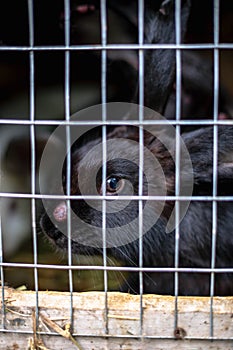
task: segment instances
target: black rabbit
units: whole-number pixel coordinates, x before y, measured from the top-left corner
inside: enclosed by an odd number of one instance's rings
[[[106,242],[102,242],[102,227],[103,223],[102,200],[98,199],[87,201],[81,198],[71,200],[71,224],[72,238],[71,245],[73,254],[96,255],[102,254],[104,244],[108,255],[117,258],[127,266],[136,267],[140,265],[140,248],[138,219],[143,211],[142,266],[146,268],[161,268],[158,272],[146,271],[143,275],[143,293],[174,294],[174,272],[162,272],[162,268],[170,268],[174,267],[175,251],[175,230],[169,231],[167,226],[174,209],[174,201],[147,200],[143,197],[142,206],[137,200],[121,201],[121,195],[154,195],[171,196],[175,194],[175,163],[176,145],[175,138],[166,134],[164,143],[161,138],[162,130],[156,135],[148,130],[144,130],[144,165],[152,164],[144,168],[140,179],[139,172],[140,165],[139,146],[139,129],[135,126],[112,126],[107,128],[106,182],[103,184],[102,131],[100,126],[85,135],[72,146],[71,159],[71,195],[101,195],[106,193]],[[212,253],[212,201],[193,200],[179,226],[180,237],[179,242],[179,268],[210,268]],[[145,102],[158,111],[163,113],[172,86],[175,68],[175,50],[153,50],[146,53]],[[213,127],[183,134],[183,139],[191,159],[193,170],[193,195],[212,195],[213,185]],[[233,264],[233,238],[232,234],[233,206],[231,200],[217,203],[217,229],[215,263],[215,268],[230,268]],[[233,171],[233,126],[219,126],[218,131],[218,167],[217,174],[218,184],[217,189],[218,195],[232,195]],[[157,12],[146,8],[147,42],[159,42],[170,43],[175,41],[173,1],[165,0]],[[66,234],[67,224],[67,204],[63,201],[52,204],[50,215],[46,212],[41,216],[40,224],[44,233],[61,249],[67,249],[68,239]],[[210,271],[197,273],[198,272],[179,272],[179,295],[210,295]],[[215,295],[233,295],[233,278],[231,273],[215,273]],[[133,272],[120,290],[135,293],[140,293],[139,272]],[[181,163],[180,178],[184,186],[190,182],[190,163]],[[181,14],[183,33],[185,30],[190,5],[189,1],[184,1]],[[63,188],[66,193],[67,180],[65,163],[63,171]],[[142,194],[139,185],[142,181]]]
[[[139,208],[137,200],[133,200],[122,209],[120,207],[124,202],[119,200],[121,195],[138,194],[139,175],[137,161],[116,158],[107,162],[106,194],[111,198],[107,204],[106,229],[119,228],[115,232],[119,237],[118,247],[108,246],[107,254],[120,260],[127,266],[137,267],[139,263],[139,242],[136,238],[138,234],[138,227],[129,225],[138,215]],[[179,259],[179,267],[207,268],[211,267],[212,221],[212,203],[204,201],[192,201],[186,214],[180,224]],[[72,178],[71,195],[93,195],[97,186],[97,194],[102,194],[102,158],[97,156],[100,149],[94,150],[98,145],[102,145],[101,137],[96,137],[92,140],[81,145],[75,144],[72,154]],[[71,200],[72,211],[86,224],[73,227],[72,253],[77,254],[93,255],[102,254],[100,230],[102,226],[101,200],[96,200],[95,208],[84,200]],[[213,172],[212,168],[213,132],[212,127],[190,133],[184,134],[184,140],[192,160],[194,179],[194,195],[211,195],[213,184],[212,180]],[[173,202],[165,204],[162,214],[158,220],[143,236],[143,267],[174,267],[174,258],[175,236],[174,231],[167,233],[166,228]],[[228,268],[232,266],[233,260],[232,252],[233,248],[232,228],[233,212],[233,202],[218,202],[217,209],[217,234],[215,266],[221,268]],[[232,195],[233,174],[232,161],[233,137],[233,126],[219,127],[218,140],[219,145],[218,158],[218,195]],[[175,152],[175,143],[173,142],[169,151],[158,140],[145,132],[144,139],[145,146],[153,153],[160,162],[165,175],[166,189],[168,195],[174,194],[174,162],[171,155]],[[210,275],[206,273],[179,273],[179,295],[208,295],[210,286]],[[172,273],[144,273],[144,293],[150,293],[173,294],[174,289]],[[108,140],[112,141],[125,139],[126,143],[122,145],[123,149],[127,148],[126,154],[138,155],[138,129],[134,127],[118,127],[108,132]],[[51,221],[45,212],[41,219],[41,226],[43,230],[59,248],[63,249],[67,247],[67,238]],[[232,275],[219,273],[216,276],[215,295],[231,295],[233,291]],[[66,231],[67,208],[65,202],[53,204],[53,221],[63,225]],[[121,291],[139,292],[139,286],[138,273],[133,273],[127,283],[121,287]],[[160,203],[151,201],[144,216],[144,222],[156,216],[156,211]],[[158,194],[158,189],[161,183],[156,170],[152,168],[154,175],[152,194]],[[118,196],[118,203],[114,205],[115,213],[108,213],[108,205],[111,205],[113,196]],[[144,173],[143,192],[144,196],[148,194],[148,179]],[[80,191],[78,180],[79,171],[86,175]],[[93,158],[87,158],[86,162],[82,162],[82,158],[91,151]],[[124,237],[120,236],[121,231],[130,241],[125,243]],[[128,183],[132,184],[132,189],[128,188]],[[96,135],[102,131],[97,128]],[[64,189],[66,180],[64,176]],[[107,240],[112,238],[111,234]],[[183,171],[187,172],[184,166]]]

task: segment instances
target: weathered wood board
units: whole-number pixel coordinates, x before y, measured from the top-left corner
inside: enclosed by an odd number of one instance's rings
[[[196,350],[221,349],[228,350],[233,349],[233,297],[215,297],[213,301],[213,338],[210,342],[210,297],[178,297],[178,329],[174,332],[174,314],[175,301],[174,297],[153,295],[143,295],[143,304],[142,321],[140,317],[140,296],[111,292],[107,296],[107,313],[105,309],[106,304],[105,293],[99,292],[73,293],[73,337],[69,333],[70,317],[70,293],[39,292],[38,297],[39,322],[36,326],[36,293],[29,291],[16,291],[9,288],[5,288],[4,296],[5,318],[1,314],[0,348],[5,350],[30,349],[70,350],[74,349],[91,350],[107,349],[112,350],[125,350],[135,349],[140,350],[175,349],[179,350],[188,349]],[[3,308],[1,299],[1,313]]]

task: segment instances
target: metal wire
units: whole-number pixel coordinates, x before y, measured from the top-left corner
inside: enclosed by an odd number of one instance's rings
[[[144,116],[144,108],[143,110],[144,102],[144,50],[140,49],[138,53],[139,61],[139,70],[138,75],[139,79],[139,121],[143,124]],[[142,127],[139,127],[139,189],[139,196],[143,195],[143,179],[144,157],[144,131]],[[141,199],[138,202],[139,216],[138,214],[139,236],[139,267],[142,268],[143,266],[143,203]],[[144,0],[139,0],[138,3],[138,41],[139,45],[142,45],[144,41]],[[142,270],[139,274],[139,280],[140,302],[140,331],[141,339],[143,339],[143,275]]]
[[[201,120],[170,120],[168,124],[174,125],[187,126],[191,125],[193,126],[197,126],[204,125],[202,126],[225,125],[233,125],[233,120],[216,120],[218,121],[199,119]],[[1,119],[0,124],[19,125],[41,125],[41,126],[45,125],[49,126],[54,125],[60,125],[62,120],[38,120],[32,121],[28,120],[8,119]],[[79,126],[86,125],[92,125],[96,126],[105,125],[122,125],[122,121],[116,120],[96,121],[86,121],[82,120],[76,121],[70,120],[72,121],[62,121],[62,125],[66,126],[67,125],[81,125]],[[164,121],[160,120],[150,121],[152,120],[145,120],[141,121],[137,120],[131,120],[129,121],[125,120],[124,125],[142,126],[153,125],[165,125]]]
[[[181,108],[181,50],[176,48],[176,120],[180,120]],[[175,161],[176,165],[175,172],[175,195],[179,197],[180,191],[180,125],[176,125],[176,138]],[[180,214],[180,202],[176,200],[175,205],[175,250],[174,265],[177,269],[179,265],[179,246],[180,234],[179,230]],[[179,45],[181,41],[181,0],[176,1],[175,14],[175,22],[176,40],[176,44]],[[178,326],[178,306],[179,284],[179,273],[175,271],[174,282],[175,309],[174,316],[174,331]]]
[[[226,338],[217,338],[214,334],[214,311],[213,313],[215,275],[223,273],[233,273],[233,268],[215,268],[217,229],[217,215],[218,203],[233,201],[233,196],[218,196],[217,191],[218,137],[218,125],[233,125],[233,120],[218,120],[219,80],[219,49],[233,49],[233,43],[219,43],[219,0],[214,0],[214,43],[198,44],[181,44],[181,0],[176,0],[175,24],[176,22],[176,44],[144,44],[144,0],[138,0],[138,19],[139,27],[137,44],[107,44],[107,7],[106,0],[100,0],[101,45],[70,45],[70,0],[64,0],[65,23],[64,27],[65,39],[64,45],[38,46],[34,45],[34,29],[33,0],[28,0],[29,36],[29,45],[23,46],[12,46],[4,45],[0,46],[0,52],[28,52],[29,56],[30,78],[30,119],[26,120],[10,119],[0,119],[0,125],[25,125],[30,127],[31,165],[31,193],[23,193],[0,192],[0,198],[8,198],[31,199],[31,207],[34,263],[10,263],[4,262],[1,255],[0,266],[2,285],[2,300],[4,300],[4,268],[8,267],[27,268],[33,268],[36,296],[35,300],[37,324],[39,319],[39,311],[38,293],[39,289],[38,276],[38,269],[68,270],[69,276],[70,306],[70,315],[71,325],[73,321],[73,270],[84,270],[103,271],[104,275],[105,309],[105,326],[104,337],[125,338],[122,336],[109,334],[108,319],[108,271],[120,271],[118,266],[108,266],[107,261],[106,234],[106,202],[108,198],[106,194],[107,160],[107,125],[121,125],[122,121],[108,120],[106,105],[107,101],[107,55],[110,50],[137,50],[139,61],[139,120],[124,121],[124,125],[132,125],[139,126],[139,191],[138,196],[121,196],[121,200],[137,200],[139,207],[139,267],[122,266],[120,270],[139,274],[140,306],[140,333],[136,335],[126,335],[127,338],[173,339],[173,337],[143,336],[143,272],[174,273],[174,294],[175,298],[174,313],[174,330],[179,324],[178,300],[179,294],[179,273],[210,273],[210,328],[209,337],[202,338],[185,336],[189,339],[208,339],[225,340]],[[150,125],[162,125],[163,121],[144,120],[143,110],[144,98],[144,54],[146,49],[176,49],[176,120],[170,122],[176,129],[176,151],[175,196],[166,196],[166,200],[175,201],[175,255],[173,268],[155,267],[151,268],[143,266],[143,201],[164,200],[163,196],[143,196],[143,171],[144,157],[143,126]],[[64,196],[54,195],[41,195],[36,193],[36,173],[35,126],[56,126],[61,124],[60,120],[35,120],[35,63],[34,56],[36,52],[48,52],[52,51],[64,52],[65,58],[64,76],[65,92],[64,96],[65,110],[65,119],[62,123],[66,126],[67,166],[67,191]],[[183,125],[213,126],[213,184],[212,195],[206,196],[180,196],[180,130]],[[182,88],[181,77],[182,68],[181,61],[182,50],[212,50],[214,54],[214,81],[213,120],[180,120],[181,110],[181,92]],[[103,164],[102,169],[103,189],[103,195],[97,196],[71,195],[71,157],[70,150],[71,146],[70,129],[74,125],[102,125],[102,154]],[[70,53],[77,51],[101,51],[101,89],[102,117],[101,121],[70,120]],[[180,214],[180,205],[181,201],[203,201],[212,203],[212,241],[211,264],[209,268],[179,268],[179,246],[180,234],[179,230]],[[72,260],[70,199],[102,200],[102,206],[103,266],[91,265],[74,265]],[[66,200],[67,206],[68,260],[66,265],[38,264],[36,222],[36,199],[43,199]],[[5,318],[6,312],[2,303],[2,328],[6,332],[13,332],[5,329]],[[0,254],[2,251],[2,236],[0,232]],[[96,337],[93,334],[80,336]],[[13,330],[20,334],[21,330]],[[118,200],[114,196],[111,200]]]
[[[1,265],[4,267],[12,267],[31,268],[35,267],[39,269],[40,268],[63,270],[71,269],[74,270],[78,270],[82,269],[87,270],[93,270],[91,269],[103,271],[105,270],[110,271],[119,271],[119,267],[113,266],[109,266],[103,267],[105,266],[85,265],[71,265],[73,266],[65,265],[44,264],[24,263],[13,263],[3,262]],[[177,272],[204,273],[208,273],[212,272],[217,273],[229,273],[233,272],[233,268],[213,268],[215,269],[209,268],[174,268],[158,267],[160,268],[155,267],[151,268],[147,267],[121,267],[121,271],[144,272]]]
[[[194,336],[190,337],[191,336],[186,336],[185,339],[190,340],[197,340],[201,342],[207,340],[214,341],[212,340],[219,341],[219,344],[220,342],[225,340],[229,340],[229,338],[227,337],[198,337]],[[141,337],[137,335],[133,335],[129,334],[125,335],[111,334],[107,334],[109,335],[104,335],[104,338],[111,339],[111,338],[118,339],[133,339],[133,340],[137,339],[141,340]],[[175,338],[172,336],[163,336],[149,335],[151,336],[144,335],[143,338],[145,339],[158,340],[156,339],[163,340],[169,340],[169,339],[173,340]],[[100,335],[96,335],[92,333],[89,334],[85,333],[86,334],[79,333],[75,334],[74,332],[73,336],[83,337],[84,338],[88,338],[90,337],[94,339],[98,339]],[[28,334],[30,335],[34,333],[31,331],[27,331],[15,330],[14,332],[18,334]],[[50,331],[48,336],[59,336],[59,334],[52,331]],[[48,332],[44,332],[42,331],[41,330],[40,335],[48,335]],[[12,330],[4,330],[4,333],[12,333]]]
[[[71,230],[71,208],[70,201],[69,197],[66,201],[67,209],[67,222],[68,252],[68,263],[69,267],[68,272],[69,280],[70,302],[70,318],[71,330],[73,327],[73,280],[72,269],[69,268],[72,266]],[[65,119],[68,123],[70,120],[70,50],[65,50],[65,94],[64,98],[65,106]],[[66,181],[66,192],[67,196],[70,196],[71,182],[71,146],[70,127],[68,124],[66,127],[66,140],[67,158]],[[70,0],[64,0],[64,26],[65,42],[65,46],[70,47]]]
[[[0,192],[0,198],[18,198],[33,199],[31,198],[40,199],[55,199],[53,200],[61,199],[59,200],[66,199],[83,199],[92,200],[109,199],[109,196],[87,195],[71,195],[46,195],[36,194],[34,195],[30,194],[26,194],[7,192]],[[219,202],[226,201],[233,201],[233,196],[204,196],[206,197],[200,196],[166,196],[166,200],[177,201],[202,201],[206,202],[219,201]],[[141,200],[156,201],[160,201],[164,199],[164,196],[151,196],[153,195],[147,196],[132,196],[122,195],[121,200],[129,201],[130,200],[134,200],[138,201]],[[111,200],[117,200],[117,198],[111,198]]]
[[[37,251],[37,241],[36,218],[36,205],[34,196],[36,191],[36,172],[35,167],[36,167],[35,144],[35,127],[32,123],[30,126],[30,135],[31,157],[31,192],[32,196],[31,201],[31,212],[32,224],[33,246],[34,272],[34,279],[36,295],[35,307],[36,323],[36,329],[38,329],[39,319],[39,304],[38,293],[39,289],[38,284],[38,272],[36,266],[38,260]],[[34,52],[30,50],[29,55],[30,81],[30,120],[34,122],[35,116],[35,80],[34,82],[35,71]],[[33,4],[33,0],[28,0],[28,7],[29,29],[29,44],[32,49],[34,45],[34,25]]]
[[[107,111],[106,107],[107,97],[107,52],[104,48],[106,47],[107,43],[107,19],[106,0],[101,0],[100,4],[101,6],[101,43],[102,47],[101,56],[101,92],[102,114],[102,122],[104,123],[107,119]],[[105,303],[105,334],[109,334],[108,327],[108,294],[107,296],[108,288],[107,260],[106,237],[106,199],[102,199],[102,225],[103,247],[103,254],[104,276],[104,281]],[[102,164],[103,162],[102,171],[102,178],[103,188],[102,186],[103,195],[106,195],[106,189],[107,167],[106,165],[107,161],[107,132],[106,125],[102,125]]]
[[[219,51],[216,47],[214,50],[214,87],[213,110],[213,119],[216,121],[218,118],[218,111],[219,89]],[[213,196],[217,195],[217,177],[218,155],[218,126],[214,124],[213,129],[213,192]],[[217,202],[213,199],[212,206],[212,239],[211,262],[211,267],[213,270],[215,266],[216,252],[217,226]],[[210,336],[213,337],[214,335],[214,320],[213,305],[215,273],[211,271],[210,280]],[[219,0],[214,0],[214,43],[218,45],[219,39]]]
[[[197,50],[216,49],[214,48],[223,49],[233,49],[233,43],[220,43],[217,45],[209,43],[203,44],[182,44],[178,45],[174,44],[148,44],[146,43],[142,45],[136,44],[107,44],[105,48],[101,45],[87,45],[57,46],[56,45],[52,46],[46,45],[48,46],[33,46],[33,49],[29,46],[0,46],[0,51],[60,51],[64,52],[65,50],[74,51],[86,51],[117,50],[129,50],[152,49],[157,49],[155,48],[164,49],[168,49]]]
[[[1,216],[2,208],[2,199],[0,196],[0,265],[0,278],[2,290],[1,291],[1,296],[2,300],[5,300],[5,286],[4,269],[2,263],[3,265],[3,241],[2,222],[2,214]],[[6,312],[5,303],[1,303],[1,326],[4,330],[5,329],[6,317]],[[2,180],[0,175],[0,185],[2,188],[1,184]],[[0,169],[1,171],[2,164],[0,164]],[[2,161],[0,158],[0,162]]]

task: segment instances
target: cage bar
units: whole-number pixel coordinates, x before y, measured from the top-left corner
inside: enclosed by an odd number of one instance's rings
[[[233,50],[233,43],[220,43],[220,6],[224,0],[213,0],[213,43],[181,43],[181,14],[182,0],[175,0],[175,22],[176,42],[172,44],[149,44],[144,42],[145,21],[144,16],[146,0],[137,0],[137,19],[138,23],[137,42],[125,44],[108,43],[110,1],[99,0],[99,15],[100,43],[84,44],[72,44],[71,39],[72,11],[77,11],[77,3],[71,0],[64,0],[64,43],[52,45],[38,45],[35,41],[36,26],[35,17],[35,1],[27,0],[29,42],[25,45],[9,45],[3,42],[0,46],[0,54],[26,53],[29,57],[29,118],[8,118],[4,116],[0,119],[0,129],[5,126],[27,126],[30,130],[30,193],[4,191],[0,192],[0,199],[27,199],[31,201],[31,217],[33,252],[33,261],[5,261],[2,241],[1,218],[0,214],[0,244],[1,300],[0,349],[59,349],[139,349],[214,349],[232,350],[233,338],[233,297],[218,297],[214,295],[214,287],[216,276],[223,273],[233,273],[233,267],[223,268],[216,267],[217,216],[219,203],[233,201],[233,196],[218,195],[218,128],[222,125],[233,125],[233,120],[218,120],[220,72],[220,50]],[[164,196],[143,196],[144,134],[144,126],[164,125],[163,120],[145,120],[143,107],[144,103],[145,50],[157,50],[170,49],[176,51],[176,119],[169,122],[176,128],[175,196],[166,196],[165,200],[175,201],[175,250],[174,267],[143,267],[143,201],[163,201]],[[139,210],[138,220],[139,228],[138,233],[140,250],[138,267],[126,266],[109,266],[106,238],[107,213],[106,204],[109,199],[106,193],[107,165],[107,128],[116,125],[137,126],[139,130],[139,187],[138,196],[121,196],[121,200],[137,201]],[[199,196],[180,196],[180,135],[183,126],[213,126],[213,186],[211,195]],[[214,60],[213,119],[181,120],[182,70],[182,53],[186,50],[211,50]],[[71,140],[70,129],[74,126],[100,126],[102,130],[102,174],[103,184],[101,195],[71,195],[72,170],[71,165]],[[211,266],[204,268],[184,268],[179,266],[180,220],[180,205],[183,201],[199,201],[212,204],[212,229]],[[107,114],[108,90],[108,61],[111,51],[136,50],[138,59],[138,94],[139,114],[137,120],[111,120]],[[36,189],[36,129],[42,127],[56,127],[62,124],[66,127],[67,166],[66,171],[66,191],[63,195],[39,194]],[[100,100],[102,111],[102,120],[72,120],[71,115],[71,58],[74,53],[78,54],[94,52],[100,56]],[[103,245],[102,264],[87,265],[76,262],[72,254],[71,238],[72,234],[71,215],[71,200],[102,200],[102,233]],[[36,202],[42,199],[65,201],[67,206],[67,221],[68,255],[66,261],[61,264],[39,262],[37,229]],[[64,54],[64,120],[48,118],[44,120],[36,117],[36,75],[37,69],[35,55],[42,52],[48,54],[60,52]],[[179,273],[208,273],[210,277],[210,292],[208,297],[180,297],[179,292]],[[143,276],[144,272],[174,273],[174,296],[143,295]],[[110,272],[139,273],[139,295],[131,295],[126,293],[110,292],[109,279]],[[42,269],[68,272],[68,292],[48,292],[40,291],[39,273]],[[5,279],[5,270],[13,268],[33,270],[34,284],[34,291],[21,291],[7,287]],[[82,271],[103,272],[103,291],[76,293],[74,283],[74,274]],[[112,201],[119,199],[113,196]]]

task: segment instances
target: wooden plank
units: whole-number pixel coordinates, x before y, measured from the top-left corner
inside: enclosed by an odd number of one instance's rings
[[[38,298],[39,302],[39,319],[38,328],[39,332],[35,333],[36,327],[35,315],[36,295],[33,291],[17,291],[5,287],[4,305],[6,310],[5,319],[5,330],[1,324],[0,339],[0,349],[45,349],[84,349],[106,349],[117,350],[130,349],[147,350],[166,349],[222,349],[227,350],[233,349],[233,297],[215,297],[213,302],[214,330],[214,337],[220,340],[209,341],[210,329],[210,299],[203,297],[178,297],[178,324],[180,328],[176,332],[176,340],[174,334],[174,297],[154,295],[143,295],[143,303],[142,338],[140,332],[140,296],[114,292],[108,293],[108,307],[107,320],[108,334],[106,335],[105,293],[99,292],[73,293],[73,313],[74,317],[73,328],[74,338],[70,334],[69,330],[70,318],[70,293],[48,292],[39,292]]]

